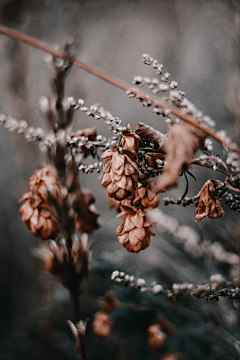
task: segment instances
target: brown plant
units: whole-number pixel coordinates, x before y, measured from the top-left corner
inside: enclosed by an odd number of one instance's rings
[[[202,146],[206,135],[204,132],[196,128],[191,125],[185,123],[183,124],[174,124],[170,126],[168,136],[166,143],[166,164],[164,168],[163,174],[159,176],[155,189],[156,192],[160,191],[166,188],[177,185],[178,176],[179,176],[181,172],[187,169],[193,158],[194,153]]]
[[[225,215],[225,213],[220,204],[220,199],[216,188],[224,185],[223,184],[222,182],[218,180],[208,180],[203,186],[202,188],[196,196],[194,199],[198,201],[198,205],[196,211],[196,218],[195,220],[196,222],[200,220],[205,217],[207,217],[210,219],[215,219]]]
[[[81,189],[74,204],[74,211],[75,209],[74,218],[77,229],[84,233],[91,233],[95,230],[99,228],[98,219],[99,215],[96,208],[93,204],[95,201],[95,199],[91,191],[87,189]]]
[[[54,172],[53,168],[49,165],[48,165],[36,170],[30,179],[29,186],[30,190],[35,191],[36,194],[42,198],[45,202],[49,202],[49,190],[51,191],[51,195],[54,194],[55,198],[61,196],[61,184],[57,181],[55,176],[53,176],[53,172]]]
[[[160,201],[159,196],[160,195],[152,190],[154,187],[156,183],[155,181],[149,181],[145,183],[138,183],[137,186],[136,190],[134,194],[133,205],[140,205],[144,208],[154,208],[158,207]]]
[[[121,154],[117,152],[112,149],[109,149],[103,153],[101,159],[105,159],[103,173],[102,182],[102,186],[107,187],[108,195],[109,197],[113,197],[117,200],[120,201],[125,199],[132,194],[132,192],[138,180],[138,168],[137,164],[131,157],[126,154]]]
[[[47,271],[53,275],[58,277],[61,281],[64,286],[70,289],[74,289],[78,288],[82,280],[87,277],[89,271],[89,267],[91,255],[90,251],[89,253],[87,242],[85,240],[80,240],[75,236],[73,240],[72,247],[69,254],[69,251],[63,238],[58,245],[54,241],[50,241],[49,245],[43,248],[43,255],[44,265]]]
[[[159,348],[163,346],[166,336],[161,330],[161,328],[159,324],[153,324],[148,327],[148,342],[151,347],[155,348]]]
[[[121,223],[117,229],[117,234],[118,240],[120,244],[124,245],[128,251],[133,252],[138,252],[144,249],[149,246],[150,242],[150,235],[155,235],[155,231],[152,227],[152,223],[146,216],[146,215],[142,209],[136,209],[130,204],[127,206],[121,206],[122,211],[123,212],[116,216],[118,217],[123,215],[124,217],[121,222]]]
[[[32,192],[29,192],[24,194],[22,198],[19,200],[20,202],[25,201],[22,205],[19,210],[22,217],[22,221],[25,222],[34,235],[44,240],[51,239],[55,239],[59,232],[59,228],[57,220],[52,216],[50,205],[46,202],[38,195],[33,195]]]
[[[97,335],[102,337],[106,337],[110,334],[112,329],[113,323],[112,319],[110,317],[107,312],[103,311],[98,311],[94,316],[94,320],[92,325],[93,329],[93,332]]]

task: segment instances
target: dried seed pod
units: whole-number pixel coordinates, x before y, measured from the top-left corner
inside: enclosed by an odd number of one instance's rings
[[[158,348],[162,346],[163,346],[166,336],[161,330],[161,328],[159,324],[153,324],[148,327],[148,341],[150,346],[154,348]]]
[[[121,223],[117,229],[117,234],[118,240],[120,244],[124,245],[128,251],[133,252],[138,252],[144,249],[149,246],[150,242],[150,235],[155,235],[155,231],[152,227],[152,222],[147,218],[145,214],[141,209],[137,209],[132,206],[128,205],[129,206],[123,206],[120,208],[124,211],[116,217],[123,215],[124,217],[121,222]]]
[[[34,174],[31,176],[30,181],[30,190],[35,191],[36,195],[37,195],[42,198],[45,202],[49,202],[49,189],[51,189],[51,194],[54,194],[55,198],[61,196],[61,184],[58,182],[53,174],[53,170],[50,165],[47,165],[42,168],[35,170]]]
[[[81,189],[77,198],[77,199],[74,204],[74,211],[75,209],[74,218],[76,226],[81,232],[86,233],[90,233],[99,228],[98,219],[99,215],[96,208],[93,204],[95,201],[95,199],[93,195],[90,190],[86,189]]]
[[[34,235],[44,240],[51,239],[55,239],[59,232],[59,228],[57,220],[52,216],[50,207],[41,197],[37,195],[33,196],[32,192],[27,192],[29,193],[24,194],[20,201],[20,202],[25,201],[20,209],[20,213],[22,217],[22,221],[25,222]]]
[[[71,256],[69,255],[69,251],[63,238],[59,244],[57,244],[53,241],[50,241],[49,245],[43,248],[44,254],[43,258],[45,269],[53,275],[58,277],[61,281],[64,286],[68,288],[77,288],[82,280],[87,277],[89,271],[89,267],[91,255],[89,251],[87,242],[79,239],[75,236],[73,239],[72,246],[71,251],[70,249]]]
[[[140,183],[137,184],[137,188],[135,191],[135,196],[133,200],[133,203],[135,206],[140,204],[144,208],[150,208],[148,207],[154,208],[158,207],[159,203],[159,194],[157,193],[152,191],[152,188],[155,186],[156,182],[154,181],[148,181],[146,184]]]
[[[135,157],[140,145],[141,139],[134,131],[132,131],[130,126],[128,123],[127,129],[123,130],[122,133],[122,137],[120,145],[122,146],[122,150],[124,153],[124,151],[132,153]]]
[[[195,200],[198,201],[198,205],[196,211],[196,222],[200,220],[205,217],[215,219],[225,215],[225,211],[221,208],[219,196],[217,191],[216,188],[224,185],[221,181],[217,180],[208,180],[204,185],[197,195],[196,194]]]
[[[132,194],[133,190],[138,179],[138,172],[139,172],[137,164],[131,157],[126,154],[120,154],[112,149],[109,149],[103,153],[101,159],[105,159],[103,173],[102,182],[102,186],[107,187],[108,195],[110,197],[112,197],[119,201],[123,200]]]
[[[113,327],[113,322],[109,315],[104,311],[98,311],[94,316],[94,320],[92,325],[93,327],[93,332],[97,335],[102,337],[106,337],[111,333],[112,325]]]

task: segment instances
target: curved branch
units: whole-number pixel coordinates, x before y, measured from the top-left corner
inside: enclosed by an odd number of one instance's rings
[[[138,89],[133,89],[132,85],[113,76],[95,67],[89,65],[76,58],[71,61],[75,66],[79,67],[92,74],[125,91],[129,90],[133,93],[139,96],[145,100],[150,101],[155,106],[160,107],[164,109],[169,109],[171,113],[180,118],[184,121],[194,126],[203,131],[208,135],[220,143],[234,151],[240,154],[240,148],[226,141],[219,136],[211,130],[203,126],[192,116],[188,114],[183,114],[180,109],[177,108],[168,104],[163,100],[153,95]],[[63,51],[55,49],[45,42],[39,40],[33,37],[7,27],[0,25],[0,34],[7,36],[13,39],[15,39],[42,50],[53,55],[53,56],[65,59],[67,56]]]

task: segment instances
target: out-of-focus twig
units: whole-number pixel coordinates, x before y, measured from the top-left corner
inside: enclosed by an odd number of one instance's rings
[[[164,109],[169,109],[171,113],[175,115],[184,121],[200,129],[217,141],[240,154],[240,148],[230,143],[223,139],[211,130],[203,126],[192,116],[188,114],[183,114],[181,110],[176,107],[170,105],[163,100],[153,95],[135,88],[131,85],[126,82],[111,75],[95,67],[91,66],[80,60],[76,58],[70,60],[75,66],[79,67],[92,74],[104,80],[121,89],[128,91],[138,96],[147,101],[152,102],[155,106],[160,107]],[[58,49],[55,49],[48,44],[31,36],[27,35],[23,33],[7,27],[0,25],[0,33],[13,39],[15,39],[40,49],[51,54],[56,57],[66,59],[67,57],[66,53]]]

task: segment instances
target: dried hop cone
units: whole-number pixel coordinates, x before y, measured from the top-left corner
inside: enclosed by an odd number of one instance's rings
[[[138,252],[144,249],[149,246],[150,242],[150,235],[155,235],[155,231],[152,227],[152,223],[146,216],[143,210],[135,208],[129,204],[129,206],[122,206],[123,212],[116,217],[123,215],[124,217],[121,222],[121,223],[117,229],[117,234],[118,240],[120,244],[124,245],[128,251],[133,252]]]
[[[152,191],[152,189],[156,183],[155,181],[149,181],[146,183],[138,183],[135,192],[135,196],[133,202],[134,205],[142,204],[140,205],[145,208],[150,208],[148,207],[154,208],[158,207],[159,203],[159,194],[155,192]]]
[[[93,332],[97,335],[102,337],[106,337],[111,333],[112,325],[113,327],[113,322],[109,315],[104,311],[99,311],[95,314],[93,324],[92,323],[93,328]]]
[[[133,189],[138,180],[138,172],[139,172],[137,164],[131,157],[126,154],[120,154],[112,149],[109,149],[103,153],[101,159],[105,159],[103,173],[102,182],[102,186],[107,187],[108,195],[110,197],[112,197],[119,201],[123,200],[132,194]]]
[[[58,182],[53,174],[53,170],[50,165],[45,166],[45,167],[35,170],[34,174],[31,176],[30,181],[30,190],[35,191],[36,195],[40,196],[41,198],[47,202],[49,201],[49,192],[54,195],[55,198],[61,196],[61,184]]]
[[[57,243],[51,240],[48,246],[44,247],[43,252],[43,257],[44,265],[47,271],[56,276],[60,279],[63,285],[68,288],[73,288],[79,285],[82,279],[86,278],[88,274],[91,255],[89,251],[88,246],[87,238],[82,237],[81,240],[74,236],[72,244],[71,252],[71,256],[69,255],[69,251],[63,238],[58,245]]]
[[[141,143],[141,138],[133,131],[131,129],[129,124],[128,123],[127,129],[123,130],[122,133],[121,144],[123,151],[129,152],[136,156],[137,150],[138,152],[140,141]]]
[[[59,232],[58,224],[56,219],[52,216],[50,207],[41,197],[37,195],[33,195],[32,192],[27,192],[29,193],[24,194],[20,201],[25,201],[20,209],[20,213],[22,217],[22,221],[25,222],[34,235],[44,240],[51,239],[55,239]]]
[[[158,348],[162,346],[164,343],[166,336],[161,330],[161,328],[159,324],[152,324],[152,325],[148,327],[148,342],[150,346],[154,348]]]

